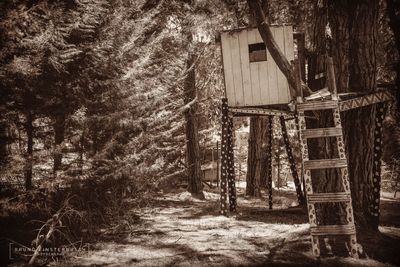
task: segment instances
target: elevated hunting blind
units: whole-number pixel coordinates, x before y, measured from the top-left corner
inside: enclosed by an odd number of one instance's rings
[[[266,48],[257,28],[244,28],[221,32],[221,39],[226,95],[229,107],[265,106],[279,104],[286,104],[290,102],[291,98],[287,80],[276,64],[272,57]],[[291,26],[271,26],[271,30],[276,41],[279,47],[289,61],[294,60],[293,30]]]

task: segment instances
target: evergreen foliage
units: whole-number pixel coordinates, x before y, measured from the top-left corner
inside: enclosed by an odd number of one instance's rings
[[[77,195],[70,203],[78,212],[94,215],[84,223],[75,217],[72,224],[84,224],[86,228],[100,221],[110,223],[112,217],[124,212],[123,197],[143,198],[145,192],[179,184],[184,180],[187,169],[185,165],[185,114],[191,103],[184,104],[184,83],[190,69],[195,66],[200,144],[201,148],[211,146],[220,132],[220,100],[224,93],[218,31],[249,25],[247,1],[218,0],[76,0],[64,1],[42,0],[2,0],[0,7],[0,196],[18,195],[14,202],[0,202],[5,214],[20,216],[31,208],[45,220],[70,193]],[[290,23],[310,36],[310,25],[313,1],[274,1],[262,1],[268,6],[271,23]],[[377,52],[381,58],[379,76],[382,81],[393,82],[394,76],[387,51],[395,53],[393,37],[386,29],[387,19],[382,14],[380,33],[384,42]],[[396,121],[388,120],[390,136],[384,160],[390,165],[399,159],[400,135]],[[294,124],[289,123],[289,135],[296,148],[294,152],[297,160],[300,153]],[[32,178],[32,191],[25,194],[25,184],[30,170]],[[193,66],[187,66],[187,58],[192,51],[196,55]],[[276,146],[283,147],[281,135],[275,137]],[[44,202],[32,208],[28,202]],[[52,203],[46,213],[46,200]],[[51,191],[49,199],[44,196]]]

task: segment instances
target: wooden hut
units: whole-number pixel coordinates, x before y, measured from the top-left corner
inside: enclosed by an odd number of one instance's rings
[[[264,106],[289,103],[291,99],[288,83],[285,77],[278,67],[266,48],[257,28],[246,28],[221,32],[221,40],[225,85],[225,91],[229,107],[239,107]],[[293,30],[291,26],[271,26],[272,33],[278,45],[289,61],[294,60]]]

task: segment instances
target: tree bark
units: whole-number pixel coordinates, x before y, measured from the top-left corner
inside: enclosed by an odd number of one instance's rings
[[[329,10],[329,24],[331,29],[332,37],[332,44],[330,53],[334,61],[336,82],[338,93],[348,92],[349,88],[349,63],[350,53],[349,49],[350,43],[350,32],[351,16],[349,10],[350,6],[347,0],[339,0],[337,1],[330,1],[328,6]]]
[[[267,181],[267,173],[269,167],[267,163],[267,147],[268,135],[267,118],[263,117],[251,117],[250,120],[249,146],[248,147],[247,171],[246,178],[246,195],[256,197],[261,197],[261,187],[264,186],[265,188]]]
[[[376,88],[376,56],[375,51],[377,38],[378,0],[365,0],[363,1],[331,1],[329,12],[330,24],[332,28],[332,54],[335,61],[335,68],[338,92],[373,92]],[[379,213],[370,210],[376,206],[373,202],[373,156],[375,125],[375,106],[348,111],[345,113],[342,120],[345,142],[348,155],[349,173],[355,218],[359,227],[378,230]]]
[[[25,116],[26,116],[26,121],[25,128],[27,136],[27,146],[25,167],[25,171],[24,175],[25,179],[25,189],[28,190],[32,189],[32,178],[33,156],[33,143],[34,145],[33,137],[34,133],[33,120],[33,116],[32,112],[28,111]]]
[[[326,87],[327,76],[326,67],[327,46],[328,44],[326,36],[326,27],[328,23],[328,10],[326,1],[319,1],[314,3],[313,12],[313,20],[310,41],[311,41],[308,66],[308,84],[313,91],[316,91]],[[323,169],[319,170],[312,170],[311,174],[315,192],[321,193],[328,192],[334,192],[343,191],[339,171],[334,169]],[[307,140],[309,151],[309,159],[325,159],[337,157],[337,141],[333,138],[319,138]],[[322,224],[339,224],[341,217],[336,205],[326,204],[321,205],[316,205],[317,209],[318,221]],[[313,111],[319,120],[306,119],[307,128],[325,128],[332,127],[333,123],[332,111]]]
[[[310,41],[310,47],[308,51],[308,80],[307,78],[308,86],[314,91],[320,90],[325,87],[325,83],[326,79],[325,77],[316,78],[316,75],[325,72],[324,61],[324,57],[327,51],[327,43],[325,35],[326,29],[328,22],[328,17],[327,10],[326,1],[315,1],[313,9],[313,20],[311,28]]]
[[[345,140],[347,140],[347,149],[349,156],[349,163],[351,167],[349,170],[350,179],[353,186],[352,196],[355,214],[358,218],[359,224],[364,225],[364,218],[367,227],[377,231],[379,223],[379,208],[375,202],[374,197],[373,185],[374,137],[376,127],[375,123],[376,105],[348,112],[345,116]],[[376,56],[377,34],[379,4],[379,0],[366,0],[353,3],[356,7],[349,9],[354,11],[351,31],[350,34],[350,72],[349,87],[351,90],[371,93],[376,90],[377,80],[377,63]]]
[[[6,162],[8,154],[8,137],[9,139],[8,133],[8,129],[7,125],[6,120],[4,120],[0,119],[0,165],[1,165]]]
[[[53,169],[53,173],[56,173],[61,168],[62,164],[62,155],[61,146],[64,141],[65,127],[65,115],[66,114],[62,113],[61,114],[57,114],[55,117],[55,121],[53,126],[54,130],[54,156]]]
[[[188,179],[188,191],[197,197],[204,198],[201,171],[200,155],[198,131],[198,114],[197,93],[195,81],[195,68],[194,64],[195,60],[195,52],[189,51],[187,62],[187,66],[188,74],[185,80],[184,91],[184,103],[187,105],[185,113],[186,127],[186,143],[187,151],[186,155],[187,157]]]
[[[400,57],[400,1],[398,0],[387,0],[387,11],[389,19],[389,25],[393,33],[394,37],[395,44],[398,52],[398,57]],[[397,109],[400,114],[400,59],[398,58],[396,63],[395,64],[394,69],[396,72],[396,76],[395,83],[397,90],[396,89]]]
[[[78,167],[78,171],[81,176],[83,173],[83,161],[84,151],[85,131],[85,127],[82,131],[79,143],[79,152]]]

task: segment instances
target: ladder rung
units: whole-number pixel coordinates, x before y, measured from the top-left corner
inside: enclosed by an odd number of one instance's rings
[[[309,204],[310,203],[330,202],[342,202],[351,201],[351,196],[349,193],[343,192],[339,192],[335,193],[318,193],[308,194],[307,196]]]
[[[324,100],[326,101],[321,101],[309,102],[301,103],[297,104],[298,111],[299,110],[305,111],[308,110],[318,110],[333,109],[338,108],[338,101],[332,100]]]
[[[305,138],[311,138],[328,137],[341,136],[342,134],[342,128],[340,127],[332,127],[330,128],[325,128],[311,129],[307,129],[302,131],[302,137]]]
[[[339,168],[346,167],[347,165],[347,160],[345,159],[325,159],[321,160],[312,160],[304,161],[304,168],[307,169],[311,170],[312,169],[320,169],[335,168]]]
[[[329,225],[310,227],[311,236],[312,235],[317,236],[336,235],[351,235],[356,233],[354,224],[350,224],[346,225]]]

